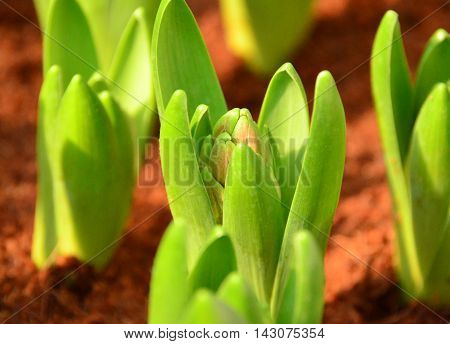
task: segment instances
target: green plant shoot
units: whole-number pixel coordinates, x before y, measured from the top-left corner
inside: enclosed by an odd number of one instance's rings
[[[144,7],[132,8],[139,3],[131,0],[121,13],[119,1],[99,1],[53,0],[36,2],[41,10],[41,22],[46,23],[43,46],[44,54],[43,59],[45,79],[40,95],[38,129],[38,188],[32,256],[37,266],[42,267],[53,262],[56,255],[72,255],[83,261],[90,261],[97,266],[103,266],[111,255],[113,244],[123,228],[129,209],[132,189],[136,179],[138,162],[142,148],[138,146],[141,138],[149,136],[157,120],[150,63],[151,31],[154,14],[148,13]],[[113,44],[115,51],[111,58],[111,63],[102,61],[109,52],[106,42]],[[107,33],[112,37],[101,36]],[[116,37],[119,30],[121,38]],[[112,11],[105,11],[105,6]],[[113,22],[118,24],[112,28]]]
[[[306,37],[312,22],[312,0],[221,0],[222,15],[228,44],[234,53],[243,59],[252,70],[264,74],[271,74],[283,62]]]
[[[343,106],[333,78],[328,71],[318,75],[311,126],[305,90],[292,64],[284,64],[274,75],[269,85],[258,122],[254,121],[248,109],[227,109],[220,86],[195,21],[184,0],[163,0],[157,15],[153,38],[152,63],[161,124],[160,143],[162,169],[174,223],[168,230],[158,251],[153,270],[150,298],[150,321],[154,323],[191,322],[231,323],[249,322],[318,323],[322,317],[324,280],[323,257],[341,187],[345,156],[345,118]],[[178,49],[168,49],[169,42]]]
[[[373,47],[371,67],[373,95],[375,102],[393,203],[396,223],[396,263],[399,277],[408,297],[418,298],[434,305],[450,304],[450,266],[448,258],[450,247],[450,95],[449,87],[450,73],[450,35],[443,29],[438,30],[430,39],[420,61],[414,84],[411,80],[410,73],[403,46],[398,16],[395,12],[390,11],[385,14],[378,30]]]

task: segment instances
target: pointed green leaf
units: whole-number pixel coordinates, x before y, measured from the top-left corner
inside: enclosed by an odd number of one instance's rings
[[[379,121],[383,143],[387,157],[388,169],[394,169],[388,165],[398,165],[399,169],[406,156],[411,133],[414,123],[412,88],[398,20],[398,15],[393,11],[388,11],[383,18],[376,35],[372,53],[371,66],[372,90]]]
[[[396,239],[397,251],[401,275],[400,278],[404,285],[409,285],[414,279],[416,284],[421,284],[412,225],[411,210],[403,167],[409,145],[410,137],[414,122],[412,90],[407,62],[405,56],[397,14],[393,11],[387,11],[378,29],[372,51],[371,68],[371,78],[372,90],[383,147],[386,166],[395,212],[394,216],[398,230]]]
[[[288,277],[282,289],[281,296],[279,303],[275,305],[275,311],[277,323],[286,324],[314,324],[321,323],[324,304],[324,287],[325,283],[322,253],[320,248],[311,232],[306,230],[301,230],[293,235],[291,244],[293,253],[289,260],[283,263],[287,265],[288,273]]]
[[[411,197],[416,249],[423,279],[434,273],[431,269],[434,263],[440,247],[444,244],[449,216],[450,192],[450,180],[449,176],[450,166],[450,101],[449,92],[446,84],[442,83],[435,87],[423,105],[414,128],[406,171],[408,178]],[[448,266],[448,258],[440,263]],[[441,278],[449,278],[445,274]],[[448,290],[450,293],[450,284]]]
[[[302,83],[297,73],[291,64],[285,64],[276,72],[269,85],[263,104],[258,124],[260,128],[267,126],[274,142],[279,153],[278,177],[281,190],[282,200],[286,207],[290,207],[295,191],[301,167],[299,164],[302,148],[306,139],[309,135],[309,122],[308,103]]]
[[[32,249],[32,256],[33,260],[38,267],[43,267],[47,262],[52,252],[54,251],[57,244],[55,216],[54,193],[54,143],[57,139],[57,114],[61,98],[63,94],[61,69],[57,66],[53,66],[48,72],[43,83],[39,98],[39,109],[37,129],[37,152],[38,174],[37,196]]]
[[[129,115],[132,124],[133,134],[136,140],[140,137],[145,137],[149,136],[152,130],[152,126],[157,118],[156,106],[152,82],[150,61],[151,31],[144,8],[139,8],[133,13],[121,39],[115,56],[112,65],[110,73],[111,83],[111,92],[122,108]]]
[[[272,304],[279,304],[281,288],[286,282],[288,271],[286,262],[290,260],[292,253],[291,244],[293,236],[299,229],[310,230],[317,242],[323,255],[326,247],[334,215],[339,199],[343,174],[345,158],[345,114],[341,100],[333,78],[329,72],[325,71],[320,73],[317,79],[315,93],[315,99],[310,136],[308,142],[296,191],[288,218],[281,250],[274,290]]]
[[[200,173],[194,143],[190,133],[186,93],[177,90],[173,95],[167,107],[164,118],[161,119],[160,146],[161,164],[171,211],[175,220],[184,219],[189,227],[190,233],[188,237],[189,246],[188,265],[192,267],[215,224],[211,204]]]
[[[240,273],[253,289],[261,302],[268,302],[270,296],[283,233],[282,212],[279,196],[274,185],[270,168],[265,165],[262,158],[246,145],[239,144],[234,150],[228,170],[226,181],[224,203],[224,228],[229,235],[234,245],[238,269]]]
[[[241,324],[245,321],[230,308],[220,301],[209,291],[201,289],[193,296],[182,318],[184,324]]]
[[[166,231],[158,248],[153,265],[149,301],[149,323],[160,324],[177,323],[188,301],[189,288],[188,283],[187,256],[186,236],[189,230],[187,226],[181,220],[179,223],[171,224]]]
[[[156,96],[159,113],[164,114],[164,110],[174,91],[181,89],[187,93],[189,101],[189,114],[193,114],[197,105],[204,104],[209,107],[211,124],[214,125],[218,118],[226,112],[227,108],[218,79],[198,27],[192,14],[184,0],[162,0],[156,19],[152,42],[152,64]]]
[[[245,282],[244,279],[235,272],[228,276],[221,286],[217,294],[218,298],[237,313],[242,319],[245,319],[246,323],[257,324],[267,323],[267,316],[266,312],[258,301],[255,295]]]
[[[90,25],[98,52],[99,60],[103,71],[108,71],[124,30],[130,18],[135,10],[140,7],[145,8],[149,22],[149,27],[153,27],[153,23],[160,0],[92,0],[78,0],[78,1],[84,12]]]
[[[232,244],[229,237],[223,234],[223,232],[215,236],[205,247],[194,267],[189,277],[190,287],[192,291],[202,288],[205,288],[215,292],[229,273],[236,270],[236,262]]]
[[[79,75],[75,75],[62,99],[58,114],[58,135],[56,163],[56,191],[58,242],[58,249],[61,255],[72,255],[83,261],[88,261],[99,268],[106,263],[112,254],[113,244],[117,239],[124,224],[121,213],[117,211],[118,205],[123,197],[123,183],[120,163],[117,151],[117,143],[110,120],[98,98],[89,88]]]
[[[326,246],[335,211],[338,203],[341,188],[345,159],[345,133],[346,129],[344,109],[332,75],[326,71],[320,73],[317,78],[315,93],[315,98],[310,137],[309,137],[302,167],[286,228],[285,240],[289,240],[291,229],[294,231],[299,228],[303,228],[311,230],[324,253]]]
[[[429,41],[422,56],[417,72],[415,94],[415,112],[417,115],[426,98],[432,89],[434,85],[440,82],[446,83],[450,78],[450,35],[443,29],[438,29]]]
[[[223,20],[227,35],[227,41],[234,52],[246,61],[250,68],[260,73],[271,73],[277,68],[305,37],[309,30],[312,18],[312,0],[285,0],[281,1],[267,0],[221,0]]]
[[[87,21],[81,9],[76,0],[53,0],[50,7],[48,23],[44,37],[43,48],[44,51],[43,56],[44,73],[46,73],[52,65],[59,65],[63,73],[63,87],[65,89],[74,75],[78,74],[88,79],[92,73],[98,69],[98,66],[95,47]]]

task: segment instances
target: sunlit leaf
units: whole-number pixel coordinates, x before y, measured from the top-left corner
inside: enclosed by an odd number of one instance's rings
[[[76,0],[54,0],[51,4],[48,16],[48,23],[44,37],[43,48],[43,57],[44,73],[47,73],[51,66],[56,65],[61,67],[63,78],[63,88],[65,89],[74,75],[78,74],[87,79],[98,69],[98,65],[95,47],[88,23],[81,9]]]
[[[154,83],[159,113],[164,115],[167,104],[175,91],[181,89],[187,93],[189,101],[188,113],[192,116],[197,106],[203,103],[209,107],[211,122],[213,126],[218,118],[226,112],[227,108],[220,85],[198,27],[192,14],[184,0],[162,0],[156,19],[152,43],[152,65],[154,76]]]
[[[229,234],[234,246],[239,272],[252,288],[261,302],[269,302],[283,233],[282,216],[282,210],[279,197],[274,185],[270,169],[264,162],[262,158],[246,145],[240,144],[235,148],[228,171],[225,188],[223,223],[225,230]]]
[[[279,155],[278,166],[277,166],[279,182],[281,188],[282,202],[286,207],[290,207],[294,195],[301,169],[300,162],[300,157],[302,148],[309,134],[309,118],[307,98],[302,84],[300,79],[294,68],[291,64],[285,64],[276,72],[268,88],[262,108],[258,124],[260,128],[267,126],[269,130]]]
[[[190,289],[194,291],[201,288],[205,288],[215,292],[219,287],[223,281],[231,272],[236,270],[236,262],[232,244],[229,237],[220,232],[205,246],[189,277]]]
[[[450,78],[450,35],[443,29],[438,29],[429,41],[421,59],[417,72],[415,94],[415,112],[418,113],[423,103],[430,92],[435,85],[440,82],[446,83]]]
[[[111,256],[114,245],[123,227],[123,215],[116,211],[118,199],[123,198],[124,183],[129,183],[121,179],[120,166],[117,143],[111,122],[100,101],[78,74],[72,80],[61,101],[58,113],[58,141],[56,145],[56,187],[56,198],[55,202],[58,206],[57,216],[58,250],[61,255],[72,255],[99,267],[105,264]]]
[[[187,226],[182,221],[171,225],[166,231],[160,244],[153,264],[150,293],[149,298],[149,322],[155,324],[165,324],[177,322],[183,312],[188,301],[189,294],[186,243],[188,232]]]
[[[450,273],[448,258],[439,262],[435,261],[441,246],[446,244],[446,250],[450,249],[449,242],[444,241],[448,229],[450,196],[450,101],[449,92],[446,84],[442,83],[434,87],[424,104],[417,119],[413,133],[406,171],[408,178],[412,208],[416,249],[418,255],[421,273],[425,281],[430,274],[436,273],[430,269],[434,267],[440,273],[444,272],[436,265],[447,266],[447,272],[441,277],[447,280]]]
[[[190,132],[186,94],[182,91],[176,91],[167,107],[164,117],[161,121],[160,146],[161,161],[164,178],[171,211],[175,220],[184,219],[189,227],[190,233],[188,237],[189,247],[188,257],[190,268],[194,264],[209,235],[210,230],[214,227],[215,223],[210,201],[200,173],[194,143]]]
[[[53,66],[47,73],[40,93],[37,129],[37,151],[38,175],[37,195],[33,237],[32,256],[33,260],[38,267],[42,267],[48,260],[51,254],[55,249],[57,242],[54,197],[54,160],[55,156],[54,147],[54,143],[57,139],[57,132],[56,127],[59,104],[63,94],[61,69],[57,66]]]
[[[152,81],[150,59],[151,35],[151,31],[144,8],[139,8],[132,14],[131,18],[126,27],[121,39],[114,57],[109,75],[111,80],[111,91],[117,101],[129,117],[136,146],[138,138],[148,137],[151,133],[155,122],[157,118],[156,106]]]
[[[329,72],[321,72],[318,77],[316,84],[314,108],[310,134],[295,195],[292,203],[284,235],[275,284],[272,304],[279,304],[281,288],[286,282],[288,274],[287,262],[291,259],[292,251],[291,244],[293,236],[299,229],[310,230],[324,255],[334,215],[338,202],[340,193],[345,161],[345,114],[341,100],[333,78]]]
[[[281,297],[278,304],[274,304],[274,311],[278,323],[285,324],[308,324],[321,323],[324,303],[324,271],[322,253],[314,237],[309,230],[298,230],[292,237],[292,242],[288,243],[292,246],[292,254],[289,260],[283,262],[289,271],[285,283],[281,288]]]

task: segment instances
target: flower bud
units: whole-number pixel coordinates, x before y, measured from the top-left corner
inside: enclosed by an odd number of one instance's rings
[[[213,174],[216,179],[220,184],[225,185],[225,181],[229,162],[230,162],[233,151],[235,147],[235,143],[232,141],[231,137],[228,133],[224,132],[217,137],[212,148],[210,158],[210,166]]]

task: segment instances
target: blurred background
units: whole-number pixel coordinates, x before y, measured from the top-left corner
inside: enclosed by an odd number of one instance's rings
[[[133,231],[124,237],[113,260],[103,272],[96,272],[69,259],[61,261],[51,270],[38,272],[30,260],[30,253],[36,186],[35,143],[37,99],[42,78],[41,35],[31,0],[0,0],[0,322],[22,308],[9,322],[56,323],[146,323],[149,272],[155,250],[164,229],[171,220],[162,184],[136,188],[133,211],[127,228]],[[310,35],[290,59],[301,76],[308,95],[312,97],[315,78],[321,70],[328,69],[334,76],[342,97],[347,117],[347,159],[340,204],[336,215],[325,263],[327,277],[325,323],[343,323],[440,322],[439,318],[419,304],[400,305],[392,264],[393,231],[388,190],[370,89],[369,58],[376,29],[386,10],[393,9],[399,13],[405,47],[411,70],[415,70],[426,41],[435,30],[441,27],[450,31],[450,2],[445,0],[316,0],[314,7],[314,24]],[[252,74],[240,59],[234,56],[226,47],[218,0],[187,0],[201,28],[230,107],[247,107],[257,116],[269,80]],[[152,164],[145,172],[160,176],[159,164]],[[438,310],[449,318],[448,310]],[[57,282],[69,274],[62,283]]]

